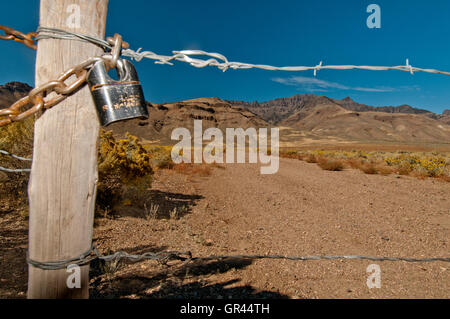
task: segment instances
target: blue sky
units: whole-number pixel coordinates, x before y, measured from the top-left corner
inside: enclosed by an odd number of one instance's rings
[[[180,1],[110,0],[107,28],[107,36],[119,32],[133,49],[141,48],[169,56],[172,50],[197,49],[224,54],[231,61],[281,66],[290,65],[316,65],[321,61],[328,64],[401,65],[408,59],[413,66],[450,71],[450,0],[419,1],[413,0],[355,0],[337,1],[333,0],[219,1]],[[408,104],[440,113],[445,109],[450,109],[450,76],[392,71],[377,72],[353,70],[349,71],[321,70],[314,79],[313,72],[278,72],[259,70],[230,70],[224,73],[213,67],[198,69],[177,61],[174,66],[156,65],[149,59],[136,64],[148,100],[155,103],[167,102],[199,97],[219,97],[223,99],[262,101],[299,94],[312,93],[337,98],[351,97],[359,102],[377,106]],[[20,44],[0,41],[0,84],[12,81],[22,81],[33,85],[35,53]],[[38,24],[39,0],[2,1],[0,12],[0,23],[26,32],[35,30]],[[381,29],[368,29],[366,7],[374,2],[381,7]]]

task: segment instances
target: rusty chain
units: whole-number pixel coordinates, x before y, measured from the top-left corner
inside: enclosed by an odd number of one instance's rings
[[[120,58],[121,50],[129,47],[128,43],[122,41],[121,35],[115,34],[116,36],[107,38],[107,42],[112,46],[111,52],[102,56],[90,58],[62,73],[56,80],[50,81],[40,86],[35,88],[26,96],[16,102],[8,108],[0,110],[0,127],[5,126],[14,122],[21,121],[42,110],[48,109],[60,103],[73,94],[86,84],[88,71],[94,64],[100,61],[104,61],[108,69],[116,68],[118,59]],[[29,48],[36,50],[37,46],[34,38],[38,35],[35,32],[26,34],[5,26],[0,25],[0,30],[4,31],[6,35],[0,35],[0,40],[11,40],[25,44]],[[68,84],[65,83],[75,75],[75,80]],[[32,105],[26,111],[22,111],[25,107]]]
[[[26,34],[23,33],[6,26],[0,25],[0,30],[4,31],[5,35],[0,35],[0,39],[5,40],[10,40],[22,43],[24,44],[28,47],[35,50],[37,49],[37,46],[34,39],[37,35],[37,33],[33,32]]]

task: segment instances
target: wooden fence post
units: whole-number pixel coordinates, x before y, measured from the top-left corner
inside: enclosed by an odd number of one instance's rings
[[[55,107],[46,111],[36,122],[32,171],[29,186],[30,214],[29,227],[29,258],[41,262],[65,260],[77,257],[89,249],[91,245],[98,173],[97,168],[97,154],[99,123],[88,87],[84,88]],[[107,12],[108,0],[41,0],[40,15],[40,26],[45,27],[57,28],[104,38]],[[36,86],[57,78],[62,72],[92,56],[99,56],[103,51],[96,46],[85,42],[65,40],[46,39],[39,41],[36,63]],[[67,279],[71,274],[64,270],[42,270],[29,265],[28,298],[32,299],[51,298],[89,298],[89,266],[81,266],[81,289],[68,288]]]

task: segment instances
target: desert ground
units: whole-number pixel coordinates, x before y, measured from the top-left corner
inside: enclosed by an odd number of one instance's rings
[[[317,165],[293,159],[280,158],[280,171],[273,175],[261,175],[257,164],[223,164],[212,167],[208,174],[181,174],[175,170],[157,170],[151,192],[151,201],[159,206],[158,219],[146,219],[142,210],[127,206],[113,217],[95,219],[94,242],[102,253],[123,250],[131,253],[156,252],[165,250],[178,251],[190,251],[195,258],[213,255],[281,255],[290,256],[351,255],[405,257],[448,257],[450,232],[450,183],[434,178],[421,179],[393,174],[389,175],[367,175],[358,170],[348,169],[337,172],[322,170]],[[150,261],[135,263],[124,262],[119,267],[108,272],[99,272],[95,264],[91,268],[91,298],[348,298],[450,298],[450,273],[449,262],[419,263],[355,260],[317,261],[258,260],[232,258],[213,261],[177,262],[167,266]],[[6,201],[0,201],[0,298],[26,298],[27,273],[26,258],[28,225]],[[375,263],[381,267],[381,288],[369,289],[366,284],[368,266]],[[175,207],[179,213],[174,219],[169,216]]]
[[[425,258],[432,257],[450,257],[450,109],[438,114],[406,105],[378,107],[361,104],[349,98],[338,100],[309,94],[282,98],[262,103],[227,101],[216,98],[203,98],[163,104],[148,103],[149,120],[138,119],[112,124],[109,133],[101,132],[99,152],[99,182],[93,242],[104,255],[121,250],[132,253],[171,251],[190,251],[197,260],[163,265],[153,261],[131,263],[91,264],[90,291],[92,298],[400,298],[450,298],[449,262],[413,263],[398,261],[375,262],[366,260],[303,261],[240,258],[200,259],[207,256],[266,255],[301,256],[360,255],[364,256]],[[261,175],[259,164],[226,164],[173,167],[170,157],[171,134],[175,128],[193,129],[194,120],[201,120],[204,128],[280,128],[280,145],[286,156],[280,159],[280,169],[275,175]],[[27,176],[0,175],[0,298],[25,298],[27,287],[28,206],[26,196]],[[0,135],[0,148],[27,157],[32,156],[34,122],[30,120],[3,128]],[[28,93],[31,87],[18,81],[0,86],[0,110]],[[372,264],[380,265],[381,272],[381,288],[368,289],[366,268]],[[134,190],[129,175],[151,181],[151,189],[146,183],[143,192]],[[22,164],[2,157],[4,167],[20,168]],[[138,200],[122,198],[122,187],[128,193],[142,197]],[[106,193],[110,186],[117,193]]]

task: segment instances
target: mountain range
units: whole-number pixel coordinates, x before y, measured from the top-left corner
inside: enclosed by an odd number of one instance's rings
[[[0,85],[0,109],[6,108],[12,105],[14,102],[28,94],[32,89],[29,85],[19,82],[11,82],[4,85]]]
[[[445,110],[442,115],[434,113],[424,109],[415,108],[406,104],[398,106],[386,106],[376,107],[358,103],[348,97],[341,100],[310,94],[299,95],[290,97],[277,99],[265,102],[226,101],[231,104],[241,106],[255,113],[265,120],[273,124],[278,124],[296,112],[302,109],[310,109],[319,104],[333,104],[338,105],[350,111],[357,112],[381,112],[386,113],[423,114],[435,119],[439,119],[450,114],[450,110]]]
[[[129,132],[148,141],[169,143],[172,130],[179,127],[192,128],[194,119],[203,120],[203,127],[235,128],[262,127],[276,126],[281,128],[281,140],[298,142],[326,140],[341,142],[364,142],[435,143],[450,144],[450,110],[445,110],[441,115],[422,109],[412,107],[408,105],[376,107],[358,103],[349,97],[339,100],[317,95],[305,94],[263,102],[225,101],[218,98],[202,98],[179,102],[158,104],[148,103],[150,118],[146,120],[133,120],[111,124],[109,128],[119,135]],[[7,107],[30,91],[32,87],[19,82],[11,82],[0,87],[0,108]]]

